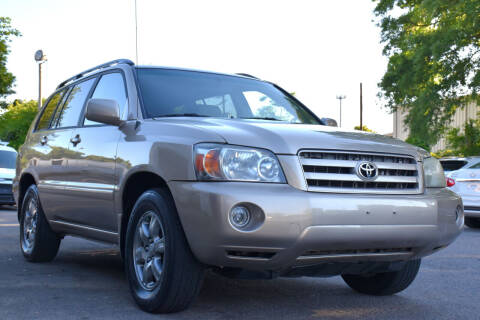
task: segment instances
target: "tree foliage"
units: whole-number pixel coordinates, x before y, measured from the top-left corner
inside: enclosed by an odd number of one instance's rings
[[[480,155],[480,119],[470,119],[464,126],[462,131],[458,128],[453,128],[449,130],[446,137],[447,143],[447,150],[444,151],[444,154],[447,154],[459,156],[476,156]]]
[[[14,93],[13,88],[12,90],[15,79],[15,76],[7,70],[6,66],[8,53],[10,53],[9,46],[12,37],[21,36],[20,32],[14,28],[10,25],[11,21],[9,17],[0,17],[0,99],[4,98],[8,95]],[[0,106],[6,106],[6,102],[2,102]]]
[[[381,39],[385,45],[383,53],[389,57],[387,70],[379,84],[381,91],[380,96],[386,99],[387,107],[394,111],[401,106],[408,111],[406,122],[410,130],[410,136],[408,141],[428,149],[435,144],[446,129],[450,120],[457,109],[470,100],[480,101],[478,93],[480,88],[480,0],[373,0],[377,3],[374,11],[381,29]]]
[[[370,129],[365,125],[364,124],[360,130],[360,126],[358,126],[360,125],[356,126],[355,125],[354,130],[359,130],[372,133],[376,133],[376,132]]]
[[[23,144],[29,128],[38,111],[38,102],[34,100],[24,102],[17,100],[8,105],[6,111],[0,115],[0,140],[9,141],[9,146],[18,149]]]

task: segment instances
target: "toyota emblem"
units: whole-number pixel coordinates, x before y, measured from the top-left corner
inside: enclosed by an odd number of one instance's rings
[[[357,166],[357,174],[361,180],[373,180],[377,178],[378,174],[378,169],[376,165],[372,162],[366,161],[359,162]]]

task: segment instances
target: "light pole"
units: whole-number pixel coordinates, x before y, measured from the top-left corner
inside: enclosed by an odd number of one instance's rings
[[[339,99],[340,107],[340,111],[339,126],[341,129],[342,123],[342,100],[345,99],[346,99],[346,95],[337,95],[336,98]]]
[[[35,53],[34,57],[36,62],[38,63],[39,77],[39,86],[38,105],[38,109],[40,109],[42,105],[42,74],[41,67],[43,63],[47,61],[47,59],[42,50],[37,50]]]

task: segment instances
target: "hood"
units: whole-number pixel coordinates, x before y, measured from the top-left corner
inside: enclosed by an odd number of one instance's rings
[[[0,181],[5,180],[3,179],[8,179],[10,180],[14,178],[15,174],[15,169],[4,168],[0,168]]]
[[[358,151],[403,154],[416,157],[420,155],[425,156],[429,154],[422,149],[408,144],[400,140],[377,134],[355,131],[348,131],[337,128],[320,125],[294,124],[261,120],[239,119],[204,118],[182,117],[184,118],[168,118],[158,119],[158,121],[192,125],[222,136],[230,144],[262,148],[270,150],[277,154],[297,154],[300,149],[324,149],[350,151]]]

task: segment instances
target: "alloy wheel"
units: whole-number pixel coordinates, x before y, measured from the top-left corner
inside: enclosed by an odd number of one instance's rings
[[[152,211],[146,211],[139,220],[136,227],[133,245],[133,259],[135,272],[138,282],[144,290],[153,291],[160,283],[162,278],[165,261],[165,241],[163,225],[157,215]]]

